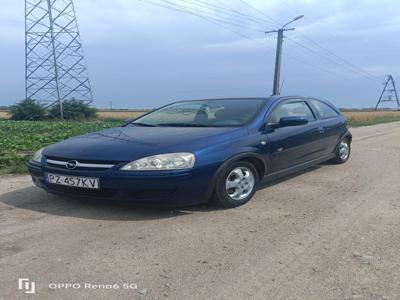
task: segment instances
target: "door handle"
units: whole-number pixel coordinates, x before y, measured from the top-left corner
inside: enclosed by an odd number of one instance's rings
[[[318,132],[322,134],[325,133],[325,128],[321,127],[319,127],[318,130]]]

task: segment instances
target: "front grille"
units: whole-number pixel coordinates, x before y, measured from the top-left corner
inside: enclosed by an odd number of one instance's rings
[[[46,157],[46,164],[54,168],[57,168],[65,170],[91,170],[96,171],[94,170],[102,171],[107,170],[113,167],[119,163],[112,161],[114,162],[108,161],[95,161],[81,160],[67,159],[63,159],[51,157]]]

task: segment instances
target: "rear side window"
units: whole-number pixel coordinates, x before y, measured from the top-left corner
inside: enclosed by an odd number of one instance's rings
[[[311,102],[319,113],[322,119],[326,119],[333,118],[337,117],[339,114],[332,108],[328,105],[320,101],[314,99],[309,101],[311,101]]]
[[[283,103],[277,106],[271,114],[268,119],[268,124],[275,124],[279,123],[280,119],[283,117],[291,117],[289,116],[303,117],[309,121],[311,121],[315,120],[314,116],[312,112],[306,103],[302,101],[298,101],[300,102],[295,102]]]

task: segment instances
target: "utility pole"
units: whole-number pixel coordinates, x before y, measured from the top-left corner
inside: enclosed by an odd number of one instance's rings
[[[375,110],[377,110],[379,105],[383,102],[396,102],[397,104],[397,109],[400,110],[400,100],[399,100],[397,91],[394,79],[392,75],[386,75],[387,79],[385,83],[384,82],[384,87],[379,99],[376,105]]]
[[[285,24],[280,28],[279,29],[265,32],[265,34],[274,33],[278,33],[277,42],[276,54],[275,63],[274,79],[273,86],[273,95],[280,95],[280,77],[282,61],[282,50],[284,34],[285,31],[292,31],[296,29],[292,28],[286,28],[286,26],[304,17],[304,15],[300,15],[295,18],[289,22]]]

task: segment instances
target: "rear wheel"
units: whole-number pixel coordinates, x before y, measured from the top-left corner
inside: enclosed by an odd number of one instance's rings
[[[340,141],[338,145],[335,153],[336,157],[335,158],[330,161],[337,164],[345,163],[348,159],[349,159],[351,151],[351,146],[349,140],[346,138]]]
[[[253,196],[255,194],[259,179],[258,173],[255,167],[250,163],[246,161],[240,161],[232,164],[225,168],[217,180],[215,190],[214,203],[224,207],[236,207],[244,204],[250,200]]]

